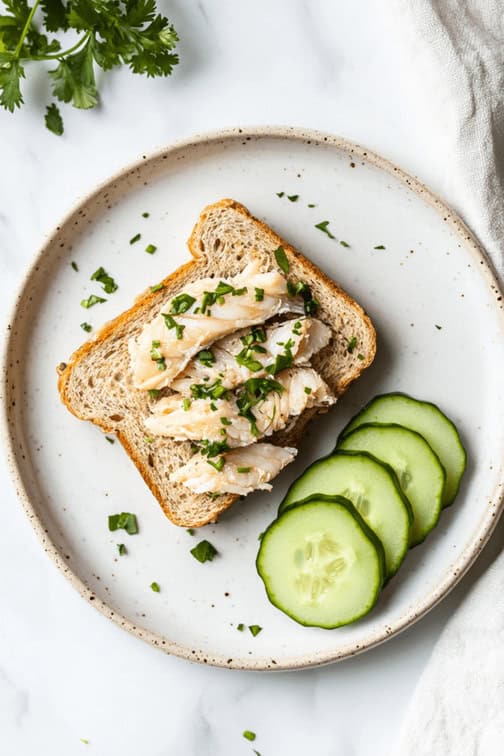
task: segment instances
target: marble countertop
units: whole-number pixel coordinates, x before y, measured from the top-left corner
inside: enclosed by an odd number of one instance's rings
[[[296,673],[259,674],[201,667],[167,656],[123,632],[85,603],[46,557],[18,503],[6,468],[0,464],[2,519],[0,534],[1,611],[0,616],[0,750],[7,756],[70,756],[87,751],[98,756],[236,756],[257,751],[264,756],[315,754],[319,756],[384,756],[392,753],[406,707],[419,676],[444,625],[472,581],[471,575],[425,619],[396,639],[361,656],[333,666]],[[59,139],[44,129],[42,114],[48,95],[45,78],[34,73],[25,84],[27,105],[17,114],[0,113],[2,172],[0,215],[0,315],[4,324],[18,284],[44,237],[76,200],[116,170],[145,153],[193,133],[237,125],[285,124],[319,128],[365,144],[413,172],[443,195],[443,172],[435,150],[424,141],[411,83],[401,77],[401,54],[397,31],[383,4],[370,0],[343,4],[320,0],[259,0],[237,3],[230,0],[169,0],[159,3],[179,31],[181,64],[169,80],[147,80],[122,71],[109,73],[101,83],[104,104],[94,112],[64,111],[66,134]],[[254,744],[242,739],[245,728],[258,733]]]

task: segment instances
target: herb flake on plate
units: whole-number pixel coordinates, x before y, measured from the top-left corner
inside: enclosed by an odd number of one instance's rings
[[[335,237],[328,228],[330,221],[325,221],[320,222],[317,224],[315,224],[315,228],[316,228],[324,233],[331,239],[335,239]]]
[[[212,561],[218,553],[217,549],[207,540],[202,540],[192,549],[190,551],[194,558],[198,560],[200,563],[204,563],[208,561]]]
[[[113,532],[122,529],[126,531],[130,536],[139,533],[136,515],[128,512],[122,512],[122,513],[110,515],[108,517],[108,525],[109,531]]]

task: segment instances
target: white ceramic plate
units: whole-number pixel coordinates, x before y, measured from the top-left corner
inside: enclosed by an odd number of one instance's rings
[[[291,129],[235,130],[192,139],[146,159],[103,185],[68,216],[43,248],[28,275],[15,308],[6,353],[5,405],[9,454],[22,502],[47,552],[86,598],[121,626],[171,653],[210,664],[257,669],[305,667],[344,658],[384,641],[422,616],[451,589],[479,552],[498,518],[504,454],[504,348],[502,302],[496,281],[478,245],[458,218],[418,182],[377,156],[334,137]],[[109,445],[97,427],[77,421],[58,401],[55,367],[83,341],[82,320],[98,326],[128,307],[137,293],[161,279],[189,258],[185,242],[202,207],[222,197],[236,198],[290,241],[353,295],[371,315],[379,336],[376,362],[331,413],[320,419],[307,437],[296,462],[279,477],[271,494],[254,495],[235,505],[219,522],[193,537],[169,523],[118,443]],[[259,534],[273,518],[287,486],[309,463],[332,448],[337,435],[350,416],[375,394],[399,389],[439,404],[457,423],[468,451],[469,464],[459,496],[428,540],[409,554],[398,576],[386,587],[374,612],[355,625],[331,631],[302,628],[269,605],[254,566]],[[78,303],[92,292],[102,293],[89,276],[101,264],[116,278],[120,289],[103,304],[86,311]],[[123,511],[137,512],[140,534],[108,533],[107,515]],[[188,553],[200,536],[210,539],[222,556],[202,566]],[[264,628],[257,637],[236,630],[239,622]],[[326,219],[338,240],[332,240],[313,226]],[[118,557],[116,543],[125,541],[129,554]],[[147,242],[159,246],[154,256],[143,252]],[[300,195],[297,203],[276,195],[280,192]],[[131,246],[128,241],[141,231],[142,241]],[[157,595],[149,587],[154,580],[162,587]]]

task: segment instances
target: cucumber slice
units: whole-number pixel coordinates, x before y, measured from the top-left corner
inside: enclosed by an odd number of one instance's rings
[[[302,625],[332,629],[355,621],[369,612],[377,601],[384,578],[384,555],[381,543],[348,500],[338,496],[330,497],[317,495],[289,508],[267,528],[263,536],[256,563],[258,573],[264,583],[269,600],[276,607]]]
[[[368,525],[379,538],[385,550],[386,574],[388,580],[397,571],[407,552],[410,541],[410,530],[413,519],[413,515],[410,504],[403,492],[392,468],[364,452],[339,451],[314,463],[292,484],[279,508],[279,515],[290,505],[314,494],[339,494],[350,500]]]
[[[420,434],[398,425],[367,424],[359,427],[344,437],[337,448],[345,450],[367,451],[388,464],[394,469],[402,489],[407,496],[413,509],[414,519],[411,531],[411,546],[420,543],[437,524],[440,514],[446,475],[438,457]]]
[[[420,433],[438,456],[446,472],[446,483],[443,498],[443,507],[452,503],[457,493],[461,479],[466,467],[466,452],[453,422],[435,404],[415,399],[403,393],[391,393],[376,397],[359,413],[349,422],[340,435],[340,439],[346,436],[357,427],[369,423],[395,423]]]

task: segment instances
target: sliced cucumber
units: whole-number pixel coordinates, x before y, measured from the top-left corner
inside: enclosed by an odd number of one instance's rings
[[[279,508],[279,515],[290,505],[316,493],[333,495],[339,494],[350,500],[368,525],[379,538],[385,550],[386,574],[388,579],[397,571],[407,552],[410,541],[410,530],[413,519],[410,503],[402,491],[393,469],[364,452],[339,451],[314,463],[292,484]]]
[[[446,476],[438,457],[420,434],[398,425],[367,424],[357,428],[343,438],[337,448],[344,450],[366,451],[388,464],[394,469],[402,489],[407,496],[413,509],[414,520],[411,531],[411,546],[420,543],[437,524],[442,506],[442,500]]]
[[[395,423],[420,433],[438,456],[446,472],[446,482],[443,497],[443,507],[451,504],[457,493],[466,465],[466,453],[455,425],[435,404],[415,399],[403,393],[392,393],[379,396],[374,399],[350,421],[341,434],[340,440],[361,425],[369,423]]]
[[[275,606],[300,624],[330,629],[356,621],[371,610],[377,601],[384,578],[384,551],[379,540],[347,499],[339,496],[330,497],[317,495],[286,509],[282,515],[270,525],[263,536],[256,563],[258,572],[264,583],[269,600]]]

